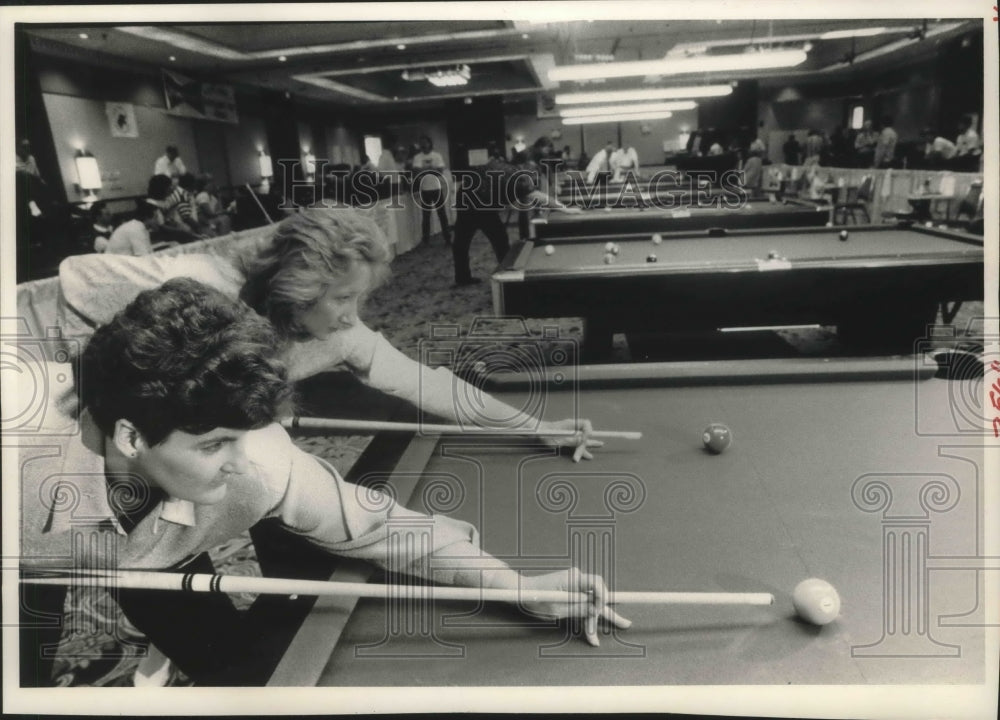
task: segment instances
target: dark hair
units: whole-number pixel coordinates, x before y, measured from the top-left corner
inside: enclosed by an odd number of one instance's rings
[[[90,209],[90,216],[93,221],[98,220],[103,210],[107,209],[107,202],[99,200],[93,203]]]
[[[82,402],[104,434],[111,434],[118,419],[128,419],[152,446],[160,443],[176,430],[200,435],[220,427],[244,430],[266,426],[290,408],[291,390],[284,365],[275,359],[278,344],[273,327],[243,304],[190,278],[174,278],[158,288],[144,291],[91,337],[82,355],[79,386]]]
[[[191,173],[183,173],[178,179],[179,186],[186,190],[191,191],[195,190],[196,182],[195,176]]]
[[[303,211],[286,219],[279,224],[269,244],[257,256],[245,262],[247,279],[240,297],[258,312],[268,318],[284,339],[306,339],[309,335],[298,325],[298,314],[314,306],[330,286],[338,282],[358,263],[366,263],[372,269],[372,288],[388,277],[390,257],[386,238],[375,221],[356,210],[348,208],[316,208]]]
[[[157,212],[158,208],[146,199],[141,199],[136,202],[136,209],[134,215],[135,219],[141,220],[145,220],[154,216]]]
[[[150,179],[147,186],[147,195],[154,200],[163,200],[169,195],[173,188],[173,183],[170,177],[163,175],[153,175]]]

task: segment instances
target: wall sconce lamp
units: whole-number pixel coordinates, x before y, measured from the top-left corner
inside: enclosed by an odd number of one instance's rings
[[[308,148],[303,148],[301,159],[301,163],[304,177],[309,182],[315,182],[315,157]]]
[[[83,149],[78,149],[75,154],[75,163],[78,176],[78,187],[81,192],[86,193],[83,199],[85,203],[93,203],[98,199],[95,191],[100,190],[102,186],[101,174],[97,160],[90,152]]]
[[[260,172],[261,177],[263,181],[269,181],[273,176],[273,167],[271,158],[262,147],[259,151],[259,155],[258,159]]]

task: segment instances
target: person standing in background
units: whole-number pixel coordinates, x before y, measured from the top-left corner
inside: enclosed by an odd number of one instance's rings
[[[619,148],[612,156],[611,163],[614,175],[613,180],[618,181],[623,180],[626,175],[631,174],[637,175],[639,171],[639,160],[637,152],[633,146]]]
[[[451,233],[443,190],[443,173],[445,166],[443,158],[439,152],[433,150],[433,144],[429,136],[421,136],[419,143],[420,151],[413,157],[411,167],[415,177],[419,175],[419,189],[422,212],[422,235],[421,242],[429,243],[431,210],[436,210],[440,222],[442,235],[447,246],[451,244]]]
[[[887,115],[883,118],[882,129],[879,135],[874,154],[874,168],[881,168],[891,167],[895,159],[895,151],[898,140],[898,135],[892,126],[893,122],[892,117]]]
[[[163,175],[171,178],[175,185],[180,177],[187,173],[186,167],[180,156],[176,146],[170,145],[165,148],[165,154],[157,159],[154,166],[153,175]]]
[[[597,152],[589,162],[586,169],[587,175],[587,184],[593,184],[600,173],[611,174],[611,158],[615,148],[614,143],[609,139],[603,149]]]
[[[976,172],[979,168],[979,161],[982,151],[980,138],[974,126],[974,118],[970,115],[964,115],[959,123],[959,134],[956,138],[955,143],[956,152],[955,157],[958,164],[958,169]]]
[[[16,154],[16,171],[26,173],[34,176],[43,182],[36,162],[31,150],[30,141],[26,139],[22,139],[17,145]]]
[[[785,164],[790,165],[799,165],[801,156],[802,148],[794,134],[789,134],[788,139],[783,145],[782,148]]]
[[[871,120],[865,120],[861,129],[856,136],[854,146],[857,166],[863,168],[868,168],[873,166],[875,148],[878,142],[879,135],[873,128]]]

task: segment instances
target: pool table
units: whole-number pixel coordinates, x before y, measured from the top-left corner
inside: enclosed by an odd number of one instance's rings
[[[766,327],[810,324],[835,325],[846,344],[867,349],[906,350],[934,320],[939,302],[983,299],[984,267],[982,238],[959,232],[911,226],[880,225],[870,226],[729,230],[662,234],[662,242],[656,245],[649,233],[577,239],[551,244],[552,252],[547,252],[546,243],[531,240],[513,247],[491,279],[495,315],[534,317],[580,317],[585,320],[582,354],[587,362],[607,360],[613,333],[664,331],[690,332],[732,327]],[[609,265],[605,263],[606,242],[617,242],[621,250]]]
[[[554,242],[572,241],[577,238],[590,237],[619,241],[624,237],[646,233],[706,230],[713,228],[742,229],[825,226],[830,220],[830,205],[798,199],[787,199],[780,202],[752,201],[736,208],[714,207],[689,207],[668,209],[654,208],[613,208],[609,210],[589,209],[575,215],[551,211],[531,222],[531,237],[537,241]]]
[[[558,191],[558,199],[565,204],[587,208],[626,208],[640,206],[650,206],[666,209],[712,204],[722,195],[745,197],[746,192],[730,183],[725,189],[716,184],[704,183],[700,186],[692,180],[674,180],[666,178],[652,182],[648,181],[598,183],[594,186],[576,185],[563,185]]]
[[[972,624],[939,622],[972,611],[980,600],[975,570],[957,563],[949,572],[945,556],[974,556],[979,549],[979,470],[983,462],[982,426],[953,412],[974,380],[942,379],[939,364],[923,353],[913,358],[810,359],[543,368],[482,378],[476,383],[520,408],[543,396],[547,417],[586,416],[600,429],[642,431],[641,441],[609,440],[590,462],[580,463],[525,438],[398,434],[392,453],[380,446],[360,483],[391,487],[400,501],[416,509],[449,514],[477,525],[483,548],[528,573],[577,566],[597,567],[617,590],[674,590],[773,593],[774,606],[623,606],[618,609],[635,622],[631,629],[602,634],[600,648],[591,648],[560,623],[533,619],[504,604],[442,602],[389,610],[384,600],[319,598],[271,678],[271,685],[402,686],[575,686],[983,683],[985,630]],[[819,576],[837,587],[843,603],[839,619],[821,628],[796,620],[790,595],[797,582]],[[702,449],[701,430],[713,420],[729,425],[735,442],[719,456]],[[379,573],[349,565],[335,570],[333,580],[382,580]]]

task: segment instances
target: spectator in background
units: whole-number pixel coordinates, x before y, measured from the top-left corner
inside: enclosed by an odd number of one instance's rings
[[[934,169],[948,166],[950,162],[957,154],[956,144],[945,138],[935,133],[928,127],[923,130],[921,137],[924,143],[924,159],[928,168]]]
[[[722,146],[719,142],[713,142],[709,148],[707,155],[710,156],[719,156],[723,154],[724,150]]]
[[[135,218],[124,223],[112,232],[103,252],[114,254],[137,256],[146,255],[153,252],[153,246],[151,241],[150,232],[159,226],[159,217],[158,208],[145,200],[138,202]]]
[[[31,152],[30,140],[22,139],[18,144],[16,150],[16,171],[28,174],[33,176],[44,182],[42,179],[34,157]]]
[[[198,216],[202,221],[210,225],[214,235],[223,235],[232,232],[232,218],[225,209],[216,193],[216,189],[211,176],[206,174],[199,177],[195,184],[194,202]]]
[[[186,167],[180,156],[176,146],[170,145],[165,148],[165,154],[157,159],[154,166],[153,174],[166,176],[172,179],[176,183],[183,174],[187,173]]]
[[[749,197],[755,197],[760,195],[763,182],[763,160],[762,156],[764,151],[758,148],[749,151],[749,156],[746,161],[743,168],[743,177],[744,187]]]
[[[892,117],[887,115],[883,118],[882,127],[874,152],[873,165],[876,168],[883,168],[892,167],[895,160],[895,153],[898,140],[898,135],[892,126],[893,122]]]
[[[603,148],[592,157],[586,167],[587,179],[587,184],[593,184],[600,174],[605,174],[606,178],[612,172],[611,159],[615,149],[615,144],[609,139]]]
[[[613,179],[617,181],[623,180],[628,174],[638,175],[639,169],[639,160],[637,152],[633,146],[620,148],[613,153],[611,160],[611,164],[613,172]]]
[[[787,140],[782,147],[783,155],[785,164],[792,165],[799,165],[802,155],[802,147],[794,135],[790,133]]]
[[[105,201],[97,201],[90,207],[90,213],[92,224],[92,228],[94,235],[93,245],[95,252],[101,253],[106,251],[110,237],[114,229],[113,221],[111,213]]]
[[[752,157],[754,154],[763,161],[763,158],[767,156],[767,147],[766,143],[762,137],[759,135],[750,142],[747,152],[748,157]],[[760,130],[761,134],[763,133],[763,129]]]
[[[965,114],[959,122],[959,134],[955,140],[956,158],[960,162],[961,169],[970,170],[978,170],[978,164],[982,149],[979,136],[974,126],[973,116]]]
[[[157,174],[150,179],[147,189],[147,201],[158,209],[160,213],[156,227],[182,237],[184,242],[201,237],[191,216],[193,211],[188,193],[179,185],[175,188],[171,179],[167,175]]]
[[[829,164],[834,166],[845,167],[850,166],[854,147],[854,140],[850,128],[842,126],[838,126],[833,132],[830,143]]]
[[[805,142],[805,161],[815,158],[819,162],[824,150],[824,141],[822,136],[818,130],[814,129],[810,129]]]
[[[857,167],[866,168],[872,167],[874,163],[874,159],[875,149],[878,143],[879,135],[874,129],[870,120],[865,120],[861,129],[856,136],[854,146],[856,163]]]
[[[419,189],[422,212],[422,242],[429,243],[431,213],[432,209],[436,210],[445,244],[451,245],[451,231],[446,208],[446,199],[443,194],[443,172],[446,166],[440,152],[434,151],[431,139],[427,136],[421,136],[419,141],[420,151],[412,158],[412,170],[415,176],[419,174]]]

